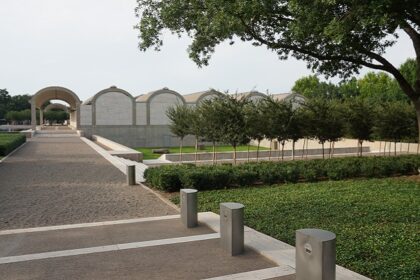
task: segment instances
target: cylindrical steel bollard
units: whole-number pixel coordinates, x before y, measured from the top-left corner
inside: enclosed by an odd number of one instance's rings
[[[232,256],[237,255],[243,253],[244,249],[244,205],[239,203],[220,203],[220,226],[221,244],[222,248],[228,252]]]
[[[126,169],[127,180],[127,184],[130,185],[135,185],[136,183],[136,179],[135,181],[136,176],[135,171],[135,165],[128,165]]]
[[[336,235],[331,232],[319,229],[301,229],[296,231],[296,280],[336,280]]]
[[[198,223],[197,212],[197,190],[193,189],[181,189],[180,192],[181,217],[181,220],[184,225],[188,228],[196,227]]]

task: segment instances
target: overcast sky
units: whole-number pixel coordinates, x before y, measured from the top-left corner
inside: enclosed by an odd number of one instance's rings
[[[208,67],[198,68],[188,57],[186,50],[189,42],[187,38],[179,39],[175,36],[166,35],[162,52],[149,51],[141,53],[137,47],[137,31],[133,29],[137,19],[134,17],[135,0],[0,0],[0,88],[7,88],[11,94],[32,94],[44,87],[54,85],[64,86],[74,91],[83,100],[110,86],[115,85],[130,92],[134,96],[164,87],[168,87],[184,94],[213,88],[223,91],[229,90],[230,92],[256,90],[273,93],[289,92],[295,81],[300,77],[311,74],[304,62],[291,59],[284,61],[278,60],[275,54],[262,47],[254,47],[245,43],[239,43],[232,46],[225,44],[218,47]],[[410,57],[414,57],[413,47],[408,39],[403,33],[398,43],[385,56],[393,63],[398,65]]]

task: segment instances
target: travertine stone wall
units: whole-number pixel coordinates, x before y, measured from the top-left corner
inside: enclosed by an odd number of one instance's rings
[[[150,125],[165,125],[169,124],[169,121],[166,112],[168,108],[177,104],[181,104],[184,102],[178,96],[170,93],[162,93],[152,97],[149,104],[150,108]]]
[[[133,100],[128,96],[122,93],[118,92],[107,92],[100,95],[96,100],[95,106],[96,118],[96,125],[133,125]]]
[[[136,103],[136,124],[139,125],[146,125],[147,123],[147,104],[145,103]]]
[[[90,105],[81,105],[80,108],[80,124],[83,125],[92,125],[92,106]]]

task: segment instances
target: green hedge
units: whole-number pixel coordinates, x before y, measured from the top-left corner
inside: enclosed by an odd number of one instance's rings
[[[270,162],[250,163],[235,166],[227,165],[205,166],[183,165],[170,165],[150,168],[146,170],[145,174],[146,182],[153,187],[161,190],[170,192],[177,191],[181,188],[192,188],[200,190],[204,190],[253,185],[261,183],[265,184],[294,183],[301,181],[313,182],[323,180],[338,180],[363,177],[368,178],[377,178],[401,175],[410,175],[417,174],[420,167],[420,156],[408,155],[403,156],[391,157],[353,157],[326,159],[326,160],[319,159],[304,161]]]
[[[5,156],[18,147],[24,143],[25,143],[26,139],[25,135],[18,133],[0,133],[0,156]]]

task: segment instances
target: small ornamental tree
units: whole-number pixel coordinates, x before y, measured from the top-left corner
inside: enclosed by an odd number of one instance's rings
[[[299,107],[292,111],[291,117],[290,117],[288,129],[288,133],[287,133],[289,138],[292,142],[292,160],[296,159],[295,158],[295,144],[298,140],[303,138],[305,136],[305,127],[304,122],[306,121],[304,118],[303,110]],[[293,110],[293,105],[291,103],[291,105]],[[303,149],[302,151],[302,156],[303,154]]]
[[[358,144],[359,150],[358,154],[362,157],[363,147],[363,141],[372,141],[376,116],[375,107],[369,100],[358,98],[354,98],[352,99],[348,99],[345,103],[345,111],[346,131],[349,136],[358,140]]]
[[[215,98],[216,110],[219,114],[220,126],[220,134],[222,142],[228,143],[233,147],[234,151],[233,160],[235,165],[237,158],[237,146],[240,145],[248,144],[250,140],[246,129],[245,112],[246,105],[248,101],[244,98],[240,98],[236,95],[228,95],[226,94],[216,99]]]
[[[179,137],[180,141],[180,157],[179,159],[182,163],[182,156],[183,140],[190,132],[191,109],[185,105],[177,105],[175,106],[169,107],[166,113],[170,121],[169,125],[171,132],[175,135]]]
[[[209,100],[205,100],[201,102],[199,108],[198,106],[199,113],[203,118],[201,125],[202,134],[205,140],[211,142],[213,147],[213,154],[212,159],[214,165],[217,159],[216,158],[216,142],[221,141],[221,127],[223,124],[223,118],[220,116],[218,108],[220,103],[219,101],[220,97],[213,99]]]
[[[415,120],[412,115],[414,114],[413,109],[411,105],[404,102],[387,102],[380,107],[378,111],[378,116],[379,116],[376,120],[376,126],[377,134],[382,138],[394,142],[394,156],[397,152],[396,143],[401,141],[402,139],[406,139],[410,135],[414,125],[413,121]]]
[[[266,125],[266,119],[263,114],[262,105],[261,101],[254,102],[249,102],[245,105],[244,112],[246,127],[247,134],[249,138],[257,141],[257,153],[256,158],[258,162],[259,159],[259,150],[261,141],[264,139],[264,131],[263,129]],[[248,150],[248,160],[249,158],[249,148]]]
[[[269,154],[269,160],[271,160],[272,148],[272,144],[273,140],[277,138],[278,135],[277,130],[275,127],[277,124],[277,118],[276,114],[278,113],[277,103],[271,98],[273,97],[267,97],[262,100],[260,105],[261,107],[263,117],[265,120],[265,126],[261,127],[261,129],[264,135],[264,137],[270,141]]]
[[[189,126],[190,134],[194,135],[195,139],[195,162],[197,162],[197,157],[198,145],[199,139],[203,137],[204,135],[204,128],[203,123],[207,121],[202,113],[202,109],[201,111],[199,105],[196,106],[198,107],[191,107],[190,109],[190,113],[189,122],[190,120]]]
[[[338,141],[343,135],[344,122],[343,121],[341,112],[339,110],[337,103],[323,99],[319,98],[315,98],[307,101],[304,105],[305,114],[308,123],[307,132],[315,137],[319,142],[322,146],[322,150],[323,158],[325,158],[325,141]]]

